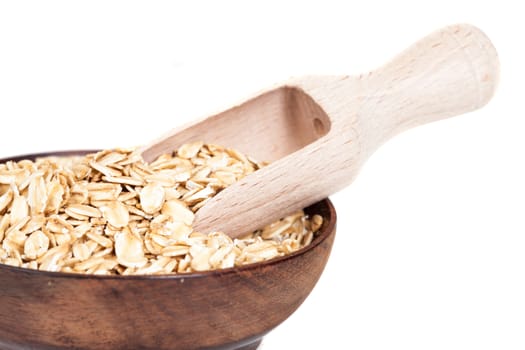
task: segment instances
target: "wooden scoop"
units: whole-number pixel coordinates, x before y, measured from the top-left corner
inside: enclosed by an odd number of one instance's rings
[[[499,66],[496,50],[486,36],[477,27],[461,24],[444,28],[422,39],[385,66],[369,73],[356,76],[310,76],[292,79],[279,86],[265,91],[235,107],[176,129],[142,149],[142,153],[146,161],[151,161],[162,154],[171,152],[184,143],[200,140],[234,148],[256,159],[271,161],[270,165],[247,176],[224,190],[206,203],[196,214],[195,229],[202,232],[223,231],[234,237],[251,231],[333,194],[350,184],[367,158],[384,142],[396,134],[411,127],[474,110],[486,104],[493,94],[498,80]]]

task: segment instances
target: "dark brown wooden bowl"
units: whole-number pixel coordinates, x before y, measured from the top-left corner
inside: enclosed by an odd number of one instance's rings
[[[293,254],[261,263],[214,271],[173,275],[131,276],[102,276],[38,271],[8,266],[0,264],[0,349],[256,349],[265,334],[289,317],[302,303],[316,284],[325,266],[335,237],[336,213],[331,202],[326,199],[306,208],[307,213],[322,215],[325,219],[319,236],[307,247]],[[34,154],[10,159],[28,159],[51,154]],[[51,155],[82,154],[86,152],[56,152]]]

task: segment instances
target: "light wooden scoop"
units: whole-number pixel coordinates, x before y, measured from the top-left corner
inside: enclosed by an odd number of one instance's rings
[[[498,80],[499,66],[496,50],[486,36],[477,27],[461,24],[444,28],[422,39],[385,66],[369,73],[356,76],[310,76],[292,79],[274,88],[265,91],[230,109],[179,128],[144,148],[142,153],[146,161],[151,161],[162,154],[171,152],[184,143],[200,140],[234,148],[256,159],[271,161],[270,165],[242,179],[224,190],[206,203],[196,214],[195,229],[204,232],[221,230],[234,237],[251,231],[322,199],[342,189],[350,184],[367,158],[384,142],[400,132],[415,126],[474,110],[486,104],[493,95]]]

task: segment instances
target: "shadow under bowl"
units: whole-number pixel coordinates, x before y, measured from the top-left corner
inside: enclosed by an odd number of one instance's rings
[[[336,213],[331,201],[325,199],[305,209],[306,213],[323,215],[324,222],[319,234],[310,245],[292,254],[264,262],[227,269],[204,272],[166,275],[116,276],[88,275],[31,270],[0,264],[0,349],[254,349],[258,348],[263,336],[290,316],[308,296],[321,275],[329,256],[335,235]],[[52,155],[60,156],[86,154],[86,151],[68,151],[14,157],[0,161],[27,159]]]

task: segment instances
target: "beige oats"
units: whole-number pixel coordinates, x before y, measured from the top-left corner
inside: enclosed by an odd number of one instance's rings
[[[27,258],[31,259],[35,259],[41,256],[48,251],[49,244],[49,240],[47,236],[41,231],[35,231],[25,240],[24,245],[24,253]]]
[[[11,225],[15,224],[21,220],[27,218],[29,214],[29,210],[26,198],[17,194],[14,199],[11,205],[11,211],[10,209],[11,214],[10,218],[11,222]]]
[[[95,217],[97,218],[102,216],[102,214],[100,210],[94,207],[88,205],[76,204],[72,204],[65,209],[71,213],[74,213],[83,217]]]
[[[315,232],[321,228],[323,221],[323,220],[322,216],[318,215],[314,215],[312,218],[311,223],[311,230]]]
[[[183,273],[228,268],[263,261],[294,252],[311,243],[324,222],[320,215],[309,217],[301,211],[235,240],[221,232],[195,232],[192,227],[195,212],[215,195],[236,181],[265,165],[235,150],[198,142],[182,145],[176,152],[161,156],[150,164],[145,163],[136,151],[122,149],[108,150],[80,157],[51,157],[0,164],[0,263],[24,268],[75,273],[108,275],[155,274]]]
[[[12,229],[6,233],[6,240],[7,240],[13,243],[18,246],[22,246],[26,240],[28,238],[27,237],[25,233],[17,229]]]
[[[178,155],[182,158],[188,159],[196,156],[199,151],[202,147],[203,146],[203,142],[196,142],[192,143],[189,143],[181,146],[178,150]]]
[[[121,172],[117,170],[111,168],[99,163],[93,161],[88,164],[92,167],[92,168],[98,171],[108,177],[119,176],[121,175]]]
[[[124,153],[118,152],[110,152],[102,156],[98,157],[97,158],[97,162],[103,166],[112,165],[126,159],[127,157],[128,156]]]
[[[42,176],[35,176],[31,181],[28,188],[28,204],[31,209],[31,213],[34,215],[43,213],[47,203],[48,197],[46,185],[44,180]]]
[[[88,245],[84,243],[79,242],[75,244],[74,244],[72,248],[72,252],[74,257],[79,260],[82,261],[86,260],[90,257],[92,252]]]
[[[143,185],[143,181],[132,177],[126,176],[105,176],[104,175],[103,180],[113,183],[115,183],[125,185],[139,186]]]
[[[68,244],[57,246],[49,250],[41,257],[37,261],[39,264],[39,269],[49,271],[59,271],[63,265],[63,259],[67,254],[70,248]]]
[[[172,199],[174,200],[167,201],[164,205],[162,209],[162,214],[166,215],[172,218],[173,220],[182,222],[187,225],[191,225],[194,219],[194,215],[193,213],[184,202],[176,199]]]
[[[93,232],[87,232],[86,235],[90,240],[98,244],[103,247],[107,248],[112,247],[113,243],[113,241],[109,238],[101,234],[100,234]]]
[[[0,215],[4,212],[6,208],[10,205],[13,198],[13,191],[9,189],[9,190],[2,195],[0,197]]]
[[[165,197],[165,193],[164,189],[161,185],[154,183],[150,183],[143,188],[140,192],[140,203],[142,208],[144,212],[149,214],[153,214],[161,209],[164,203]]]
[[[21,229],[24,233],[29,234],[37,230],[39,230],[44,226],[46,219],[43,215],[38,215],[36,216],[32,216],[31,218]]]
[[[0,218],[0,241],[1,243],[3,239],[6,231],[7,229],[10,225],[10,215],[8,214],[6,214],[1,217]]]
[[[65,192],[63,187],[60,182],[56,180],[53,180],[46,184],[46,188],[48,195],[48,200],[47,205],[45,209],[46,213],[52,213],[56,214],[58,211],[63,201],[64,196]]]
[[[170,257],[179,256],[183,256],[189,253],[189,251],[190,247],[185,245],[173,245],[166,247],[162,248],[161,253],[164,256]]]
[[[107,205],[100,208],[102,212],[103,217],[108,221],[108,223],[115,227],[120,228],[124,227],[128,224],[129,220],[129,212],[125,205],[118,201],[110,201]]]
[[[138,238],[132,234],[127,232],[120,232],[115,235],[115,252],[118,262],[122,265],[128,267],[142,267],[146,264],[148,260],[144,257],[144,251],[142,245],[142,241]]]

